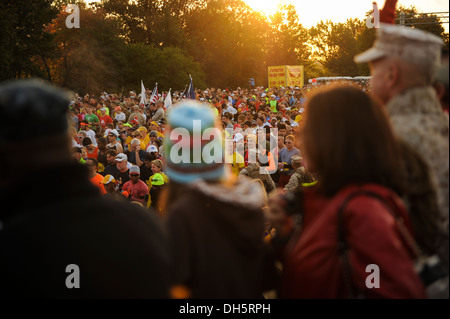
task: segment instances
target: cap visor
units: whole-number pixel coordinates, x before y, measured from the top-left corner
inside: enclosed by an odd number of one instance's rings
[[[385,54],[384,52],[379,50],[376,48],[370,48],[370,49],[360,54],[355,56],[354,61],[357,63],[367,63],[376,60],[385,56]]]

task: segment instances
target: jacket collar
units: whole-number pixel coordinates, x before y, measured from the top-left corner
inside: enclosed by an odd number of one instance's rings
[[[265,194],[259,184],[251,182],[253,181],[245,176],[241,176],[232,187],[228,187],[220,183],[208,183],[202,180],[194,182],[191,186],[194,189],[205,195],[213,198],[218,201],[253,209],[260,209],[265,200]]]
[[[426,86],[428,87],[418,87],[410,88],[392,98],[386,105],[386,109],[390,116],[410,114],[426,114],[433,113],[442,112],[441,107],[436,94],[432,87]]]
[[[100,196],[99,190],[90,182],[86,167],[77,163],[66,163],[48,167],[44,167],[38,170],[31,171],[14,182],[0,194],[0,203],[5,204],[9,203],[13,204],[0,212],[0,220],[4,220],[14,216],[14,213],[18,211],[35,210],[61,202],[66,202],[71,199],[78,200]]]

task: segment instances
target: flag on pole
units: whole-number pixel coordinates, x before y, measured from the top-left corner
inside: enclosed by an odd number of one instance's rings
[[[164,107],[165,109],[169,107],[172,103],[171,92],[171,88],[170,88],[164,101]]]
[[[158,94],[157,83],[156,83],[154,88],[152,92],[152,94],[150,98],[149,103],[156,103],[158,99]]]
[[[187,91],[188,85],[186,85],[184,90],[181,96],[181,98],[185,99],[186,97],[187,99],[187,95],[188,89]]]
[[[142,80],[141,81],[141,96],[140,105],[143,109],[148,103],[148,100],[147,102],[145,87]]]
[[[193,79],[192,79],[191,75],[189,75],[190,79],[190,83],[188,92],[187,97],[187,98],[191,99],[195,99],[195,95],[193,83]]]

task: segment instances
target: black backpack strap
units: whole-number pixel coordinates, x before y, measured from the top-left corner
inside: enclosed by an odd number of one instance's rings
[[[338,242],[337,247],[340,258],[342,262],[345,282],[350,298],[357,298],[359,295],[356,288],[355,288],[351,279],[352,269],[348,257],[348,252],[349,246],[346,237],[344,219],[344,215],[345,209],[350,201],[357,196],[365,196],[374,198],[378,200],[387,208],[394,218],[399,231],[411,250],[415,253],[417,257],[421,255],[420,249],[414,239],[412,235],[405,226],[402,216],[397,212],[389,201],[378,193],[368,190],[360,189],[348,195],[344,200],[338,210],[338,223],[337,221],[338,231],[337,237]]]
[[[342,264],[344,281],[350,299],[358,298],[361,294],[356,292],[357,290],[353,283],[352,276],[351,277],[352,271],[348,256],[349,245],[346,239],[345,227],[344,222],[344,212],[349,202],[355,197],[361,195],[361,191],[356,191],[347,196],[342,203],[339,208],[337,213],[338,217],[337,224],[337,247],[339,256]]]

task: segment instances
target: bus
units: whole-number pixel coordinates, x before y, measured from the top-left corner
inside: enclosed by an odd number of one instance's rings
[[[319,77],[312,79],[311,78],[308,82],[313,85],[321,85],[330,83],[334,83],[338,82],[343,83],[350,83],[361,82],[366,83],[370,80],[371,76],[358,76],[354,77],[344,76],[336,76],[334,77]]]

